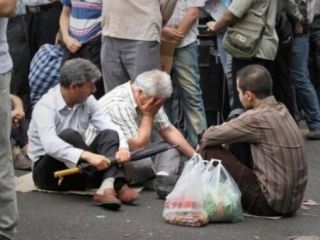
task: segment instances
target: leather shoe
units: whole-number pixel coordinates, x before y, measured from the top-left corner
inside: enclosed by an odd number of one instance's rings
[[[101,206],[105,208],[113,210],[117,210],[121,207],[121,203],[119,199],[116,196],[116,194],[114,190],[112,189],[105,189],[103,194],[94,193],[93,200],[94,205]]]
[[[316,129],[314,130],[310,130],[310,131],[306,136],[307,139],[312,140],[320,140],[320,129]]]
[[[117,193],[117,196],[120,201],[125,204],[131,204],[139,197],[139,193],[135,190],[132,188],[131,188],[126,184],[124,184]]]

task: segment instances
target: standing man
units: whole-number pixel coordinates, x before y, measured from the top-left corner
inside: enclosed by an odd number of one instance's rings
[[[253,15],[264,19],[265,23],[265,28],[258,46],[258,49],[256,53],[253,58],[249,59],[238,58],[233,56],[232,63],[232,73],[234,92],[234,103],[231,109],[239,108],[243,108],[237,94],[236,85],[236,75],[238,71],[242,68],[251,64],[259,64],[266,67],[269,71],[272,62],[275,59],[278,47],[278,37],[275,29],[277,5],[277,1],[271,0],[262,0],[258,1],[252,0],[233,0],[229,6],[227,10],[222,17],[215,22],[210,22],[207,24],[209,29],[214,32],[218,32],[226,27],[232,26],[233,22],[242,21],[245,17],[248,12]]]
[[[198,20],[200,9],[205,5],[205,0],[178,0],[177,4],[172,16],[162,31],[162,35],[166,40],[178,43],[173,56],[173,79],[179,98],[182,109],[185,125],[188,140],[193,147],[197,146],[198,135],[204,131],[207,127],[206,119],[200,84],[200,78],[198,62],[198,45],[197,41],[198,29]],[[174,113],[168,115],[173,123],[177,123],[173,118]],[[175,110],[168,109],[171,112]]]
[[[40,47],[45,43],[54,44],[55,42],[56,35],[59,29],[59,19],[62,9],[62,5],[60,0],[23,0],[23,2],[26,6],[28,23],[28,37],[30,54],[31,60],[35,54]]]
[[[135,79],[137,75],[143,72],[154,69],[160,69],[160,39],[162,23],[167,21],[173,10],[176,0],[121,0],[117,1],[111,0],[103,0],[102,25],[102,43],[101,56],[104,87],[106,93],[115,87],[131,79]]]
[[[131,203],[139,196],[135,191],[127,186],[123,176],[122,168],[118,164],[126,162],[130,159],[127,142],[121,130],[111,122],[108,116],[101,108],[95,98],[91,95],[95,90],[95,81],[101,77],[101,73],[95,65],[86,59],[76,58],[65,62],[60,72],[60,83],[46,93],[36,104],[33,111],[28,133],[29,139],[29,157],[34,163],[32,172],[35,185],[41,189],[54,190],[82,190],[89,187],[99,188],[93,198],[93,204],[114,210],[119,209],[122,203]],[[82,174],[65,177],[61,183],[53,175],[55,171],[73,167],[82,163],[87,163],[95,167],[98,171],[94,172],[93,177]],[[85,144],[84,135],[90,123],[98,129],[98,134],[90,145]],[[110,167],[110,157],[114,157],[118,163]]]
[[[244,210],[252,214],[267,216],[288,216],[294,214],[300,207],[307,182],[307,161],[304,154],[304,144],[302,135],[297,125],[285,106],[277,102],[272,94],[272,81],[271,76],[267,69],[260,65],[249,65],[238,72],[237,79],[237,86],[239,98],[244,108],[248,110],[238,117],[218,126],[213,126],[206,130],[200,142],[202,153],[205,159],[215,158],[220,159],[239,187],[242,194],[241,200]],[[221,147],[220,144],[226,144],[235,155]],[[247,149],[251,150],[240,154],[240,150]]]
[[[73,0],[63,0],[63,7],[60,19],[60,28],[62,35],[63,41],[66,47],[63,59],[63,63],[66,60],[79,57],[90,60],[92,62],[101,70],[100,52],[101,50],[101,31],[102,33],[101,24],[102,0],[87,0],[83,1]],[[96,82],[97,91],[95,95],[98,99],[104,94],[102,78]]]
[[[9,53],[6,35],[7,23],[8,21],[7,17],[9,17],[13,14],[16,7],[16,0],[0,0],[0,103],[0,141],[1,145],[0,150],[0,221],[0,239],[12,239],[16,229],[17,220],[18,216],[16,195],[15,190],[15,182],[12,159],[11,158],[11,148],[10,141],[11,123],[10,125],[11,118],[10,89],[11,72],[13,65]]]

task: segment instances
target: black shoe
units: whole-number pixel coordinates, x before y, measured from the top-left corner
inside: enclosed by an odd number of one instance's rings
[[[164,176],[160,175],[162,176],[156,176],[155,180],[154,181],[154,188],[157,194],[160,199],[165,199],[168,194],[172,191],[177,181],[178,177],[177,175],[172,175]]]

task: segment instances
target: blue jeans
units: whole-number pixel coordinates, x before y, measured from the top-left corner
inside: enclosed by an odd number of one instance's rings
[[[227,83],[229,97],[229,101],[230,107],[232,107],[234,102],[233,80],[232,77],[232,56],[224,49],[223,44],[223,40],[225,33],[225,31],[221,32],[218,32],[217,35],[217,43],[218,51],[225,76]]]
[[[187,139],[192,146],[197,146],[198,134],[203,132],[207,127],[206,118],[202,96],[202,92],[200,86],[200,79],[198,63],[198,46],[196,41],[186,46],[181,48],[176,48],[174,55],[173,66],[174,73],[173,80],[173,84],[176,88],[180,102],[180,104],[184,118]],[[177,111],[172,109],[169,111],[169,116],[172,122],[177,122],[173,119],[173,111]]]
[[[14,176],[13,163],[11,155],[10,135],[11,129],[11,114],[10,116],[11,106],[9,96],[10,89],[10,85],[11,73],[6,73],[2,74],[0,73],[0,131],[0,236],[3,235],[11,239],[11,238],[15,232],[15,229],[17,222],[18,215],[17,210],[17,202],[15,188],[15,180]]]
[[[293,42],[292,51],[290,71],[290,76],[292,80],[296,93],[301,101],[301,103],[306,115],[306,121],[308,126],[310,130],[320,129],[320,110],[317,95],[313,86],[310,79],[308,66],[309,48],[309,34],[305,34],[296,36]],[[299,115],[297,105],[295,107],[295,114],[296,120]],[[297,95],[293,94],[294,98]]]

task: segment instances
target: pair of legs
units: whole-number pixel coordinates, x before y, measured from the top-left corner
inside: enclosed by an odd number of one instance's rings
[[[11,156],[10,134],[11,130],[11,118],[10,114],[11,110],[11,105],[9,95],[10,89],[10,85],[11,73],[1,73],[0,76],[0,127],[0,141],[1,145],[0,150],[0,217],[0,239],[2,235],[3,236],[11,239],[15,232],[17,221],[18,216],[17,203],[15,189],[15,181],[12,161]]]
[[[104,171],[96,171],[93,175],[78,174],[65,177],[59,185],[59,179],[54,178],[54,172],[60,170],[69,168],[62,162],[48,155],[44,155],[34,164],[33,171],[33,179],[36,186],[42,189],[59,191],[72,190],[83,190],[89,187],[96,188],[100,186],[104,179],[111,178],[123,178],[124,174],[122,169],[115,165]],[[60,138],[69,143],[75,147],[88,151],[96,153],[109,157],[113,157],[118,149],[119,141],[118,135],[115,131],[105,130],[98,134],[90,146],[87,146],[79,133],[71,129],[66,129],[59,134]],[[80,159],[79,163],[84,162],[84,161]]]
[[[198,46],[196,41],[186,46],[175,49],[173,60],[173,67],[172,74],[173,84],[178,97],[179,105],[181,108],[184,121],[184,127],[187,137],[189,143],[194,147],[197,145],[198,134],[202,133],[207,127],[206,117],[204,107],[202,96],[202,91],[200,85],[200,78],[198,62]],[[171,122],[175,124],[179,122],[177,111],[179,111],[179,108],[175,108],[171,102],[168,102],[166,109]],[[174,99],[170,100],[174,102]]]
[[[160,44],[155,41],[143,41],[122,39],[110,37],[102,37],[101,59],[104,87],[106,93],[110,91],[117,86],[128,81],[134,79],[141,73],[151,70],[156,69],[160,69]]]
[[[249,213],[252,214],[264,216],[278,216],[283,214],[277,212],[270,207],[263,194],[257,178],[253,172],[251,166],[252,168],[251,154],[250,150],[249,145],[245,144],[240,145],[233,145],[232,151],[237,154],[238,158],[229,151],[220,146],[206,148],[201,150],[200,152],[204,159],[209,159],[213,158],[221,160],[223,165],[227,170],[233,178],[237,184],[241,192],[241,200],[243,209]]]

